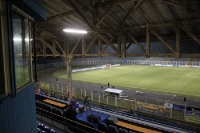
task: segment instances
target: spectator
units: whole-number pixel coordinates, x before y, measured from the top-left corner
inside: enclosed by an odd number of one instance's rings
[[[77,113],[73,107],[72,103],[71,102],[69,106],[66,110],[66,118],[71,119],[69,120],[73,120],[68,122],[69,123],[69,127],[68,127],[71,131],[75,131],[75,127],[73,126],[77,125],[73,122],[71,121],[76,121],[76,117]]]
[[[40,92],[40,88],[37,88],[35,91],[36,94],[39,94]]]
[[[70,103],[71,103],[74,109],[75,109],[79,108],[79,102],[73,98],[72,98]]]

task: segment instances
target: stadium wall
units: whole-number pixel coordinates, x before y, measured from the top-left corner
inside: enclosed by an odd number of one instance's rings
[[[18,92],[17,91],[16,97],[9,97],[9,98],[4,100],[0,105],[0,133],[36,133],[37,126],[36,117],[35,94],[34,89],[34,85],[33,83],[29,85],[28,85]]]

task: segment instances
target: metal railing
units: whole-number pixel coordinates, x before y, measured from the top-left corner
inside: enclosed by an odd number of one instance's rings
[[[141,112],[141,110],[137,109],[140,106],[136,103],[139,102],[139,101],[127,99],[128,98],[119,98],[116,96],[114,96],[104,95],[103,92],[97,92],[87,91],[83,89],[79,89],[74,87],[72,87],[72,96],[75,98],[83,101],[85,98],[85,96],[89,96],[88,99],[91,103],[95,103],[96,104],[110,106],[116,108],[122,109],[128,111],[130,110],[135,111]],[[42,92],[44,92],[50,94],[55,94],[59,97],[67,97],[67,88],[66,88],[61,85],[56,85],[43,82],[39,82],[38,87],[40,87]],[[162,115],[158,113],[154,113],[154,115],[157,115],[173,119],[178,120],[184,121],[185,119],[185,115],[184,111],[165,108],[164,112]],[[164,106],[160,105],[152,104],[151,106],[158,107],[160,106],[164,108]],[[146,104],[150,104],[148,103],[143,103]]]
[[[196,62],[192,61],[191,62],[189,61],[162,61],[146,60],[124,60],[120,59],[122,60],[98,60],[82,61],[72,61],[72,66],[80,66],[93,65],[97,65],[114,64],[137,64],[141,65],[146,64],[151,64],[153,65],[158,64],[167,65],[182,66],[186,65],[195,66],[200,66],[200,62],[198,61],[194,61]],[[36,69],[55,68],[58,67],[66,67],[66,63],[64,62],[58,62],[56,63],[41,64],[37,64]],[[34,67],[36,66],[33,66],[33,69],[35,69]],[[18,62],[19,66],[21,65]]]

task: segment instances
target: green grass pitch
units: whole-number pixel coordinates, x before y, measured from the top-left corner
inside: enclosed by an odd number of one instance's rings
[[[123,65],[121,66],[104,69],[100,69],[87,71],[79,72],[72,73],[72,79],[76,81],[86,82],[91,83],[102,85],[107,85],[108,81],[109,82],[111,86],[115,86],[115,88],[121,87],[140,90],[144,90],[160,92],[169,93],[185,96],[200,98],[200,68],[194,68],[172,67],[149,66],[146,65]],[[55,76],[59,78],[66,79],[66,68],[65,70],[61,70],[54,73],[54,77]]]

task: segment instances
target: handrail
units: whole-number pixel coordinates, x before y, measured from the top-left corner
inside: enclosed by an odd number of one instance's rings
[[[56,114],[43,109],[38,107],[35,107],[43,111],[51,114],[52,116],[52,114],[63,119],[64,120],[66,120],[75,123],[73,124],[77,124],[85,127],[96,132],[97,133],[105,133],[101,131],[90,127],[75,121],[69,119]],[[67,126],[71,126],[74,127],[72,125],[65,123],[57,119],[51,119],[54,120],[61,122],[62,124],[66,124]],[[35,111],[38,113],[44,116],[48,117],[50,117],[44,114],[39,113],[41,112]],[[81,131],[85,132],[87,132],[76,127],[75,128]],[[52,118],[51,116],[50,118]]]

